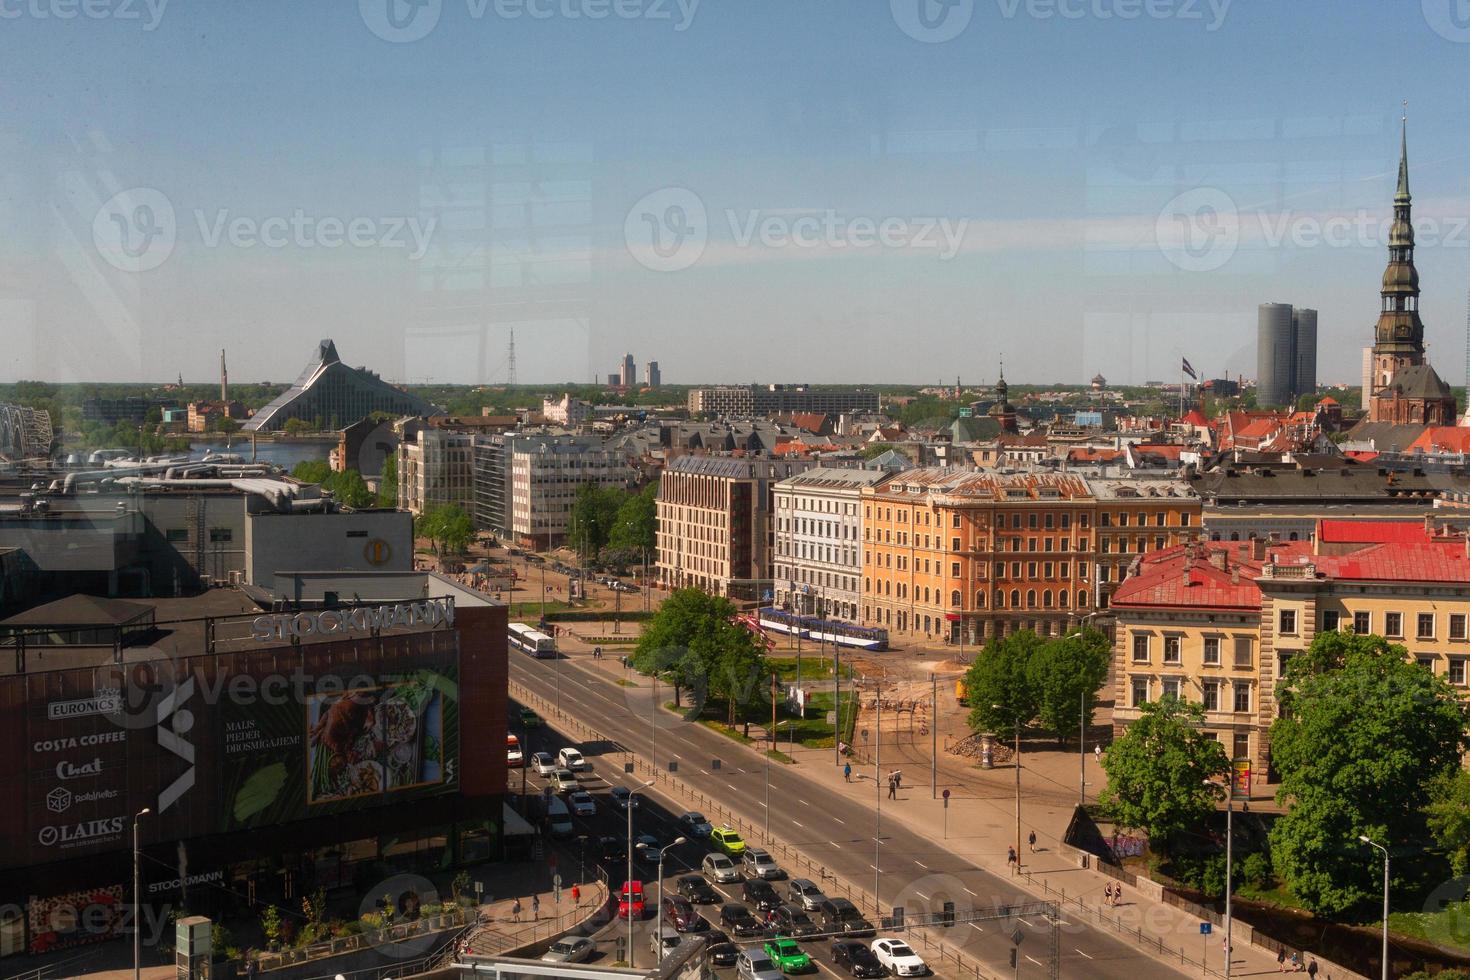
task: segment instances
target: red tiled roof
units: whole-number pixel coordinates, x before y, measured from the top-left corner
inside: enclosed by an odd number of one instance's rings
[[[1464,453],[1470,450],[1470,428],[1454,426],[1432,426],[1427,428],[1406,448],[1407,453],[1419,450],[1428,453]]]
[[[1205,416],[1196,407],[1185,414],[1180,422],[1194,426],[1207,426],[1209,423]]]
[[[1318,556],[1314,557],[1319,573],[1333,579],[1383,581],[1470,583],[1470,558],[1463,538],[1424,540],[1414,544],[1394,543],[1377,544],[1340,556]]]
[[[1261,563],[1251,557],[1251,545],[1247,542],[1207,542],[1195,547],[1180,545],[1144,556],[1141,570],[1120,584],[1109,601],[1112,606],[1131,608],[1172,607],[1259,610],[1261,603],[1260,589],[1253,579],[1260,574]],[[1227,568],[1223,570],[1210,563],[1207,556],[1213,553],[1225,553]],[[1238,581],[1232,581],[1232,568],[1239,570]]]
[[[1380,453],[1367,451],[1346,451],[1344,455],[1359,462],[1369,462],[1377,458]]]
[[[1324,396],[1317,404],[1318,407],[1327,406],[1334,406],[1340,404],[1337,400],[1333,398],[1330,396]]]
[[[1421,521],[1392,521],[1336,520],[1324,519],[1317,522],[1318,540],[1323,543],[1356,543],[1365,544],[1398,543],[1405,544],[1427,542],[1424,526]]]
[[[1141,454],[1152,455],[1174,460],[1178,459],[1184,447],[1177,444],[1154,444],[1140,443],[1134,445],[1135,451]]]
[[[1070,449],[1067,458],[1069,462],[1113,462],[1122,458],[1124,454],[1121,450],[1101,449],[1097,450],[1081,448]]]

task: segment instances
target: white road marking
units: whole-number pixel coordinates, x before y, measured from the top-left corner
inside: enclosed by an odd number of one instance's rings
[[[1029,955],[1026,955],[1025,959],[1039,966],[1045,966],[1041,962],[1035,959]]]
[[[925,869],[923,870],[928,870],[927,866],[921,862],[915,859],[914,863],[919,867]]]
[[[798,800],[801,804],[806,806],[810,806],[810,805],[807,801],[803,800]]]
[[[929,901],[929,896],[923,893],[916,893],[917,897],[925,901]]]
[[[979,925],[974,923],[970,923],[970,927],[978,931],[984,932],[985,930]]]
[[[869,864],[868,867],[872,870],[878,871],[879,870],[876,865]]]
[[[845,826],[845,822],[838,818],[834,816],[832,819],[836,822],[840,824]]]
[[[1078,948],[1074,948],[1074,951],[1086,958],[1091,960],[1095,958],[1086,953]]]
[[[968,888],[964,888],[965,892],[973,897],[979,897],[977,893]]]
[[[794,820],[791,822],[796,826],[805,829],[803,824]]]

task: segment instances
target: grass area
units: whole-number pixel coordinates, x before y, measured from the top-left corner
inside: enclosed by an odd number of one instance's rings
[[[630,688],[639,687],[636,683],[620,678],[616,682],[620,687]]]
[[[1245,882],[1236,883],[1234,893],[1241,898],[1285,909],[1297,911],[1301,910],[1301,904],[1283,883],[1275,882],[1269,888]]]
[[[801,659],[802,677],[807,680],[831,679],[834,675],[834,659],[830,656],[822,658],[815,653],[803,655]],[[767,663],[769,668],[777,673],[779,680],[786,683],[793,683],[796,678],[796,657],[767,657]],[[842,669],[843,680],[849,679],[853,676],[851,667],[845,664]]]
[[[1470,951],[1470,899],[1462,902],[1446,905],[1443,910],[1435,913],[1419,912],[1392,912],[1389,919],[1391,932],[1414,937],[1439,945]]]
[[[539,620],[543,606],[539,600],[514,603],[509,606],[509,620],[513,622],[518,621],[524,621],[533,625]],[[548,600],[544,606],[545,612],[550,613],[567,610],[572,608],[569,604],[555,600]]]

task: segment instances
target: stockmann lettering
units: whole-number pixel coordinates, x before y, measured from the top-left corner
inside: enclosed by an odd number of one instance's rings
[[[276,614],[257,617],[252,621],[252,637],[258,641],[282,640],[294,637],[327,636],[352,632],[364,632],[402,626],[452,626],[454,617],[452,600],[444,599],[425,602],[405,603],[339,610],[325,610],[292,614]]]

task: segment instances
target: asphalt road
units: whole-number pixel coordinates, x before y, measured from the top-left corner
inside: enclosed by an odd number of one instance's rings
[[[771,833],[838,877],[871,892],[876,885],[886,913],[894,905],[903,905],[909,915],[939,910],[943,899],[953,901],[960,916],[970,911],[988,915],[998,907],[1037,901],[1008,882],[893,821],[878,822],[876,809],[806,780],[798,769],[780,764],[767,768],[757,754],[704,727],[655,707],[650,688],[621,688],[596,668],[578,666],[574,660],[538,661],[511,650],[510,678],[618,743],[615,747],[583,745],[599,778],[634,786],[636,777],[623,774],[619,755],[599,760],[599,750],[613,753],[624,747],[663,768],[671,761],[679,763],[678,778],[760,827],[768,817]],[[1064,918],[1060,948],[1060,976],[1120,980],[1180,974],[1107,933]],[[1040,921],[991,918],[957,925],[947,938],[999,975],[1010,975],[1011,937],[1020,926],[1019,977],[1046,978],[1049,929]],[[647,955],[647,935],[637,938],[640,955]],[[536,748],[548,743],[549,733],[538,738]],[[670,852],[665,871],[671,869],[676,852]],[[704,849],[691,850],[694,865]]]

